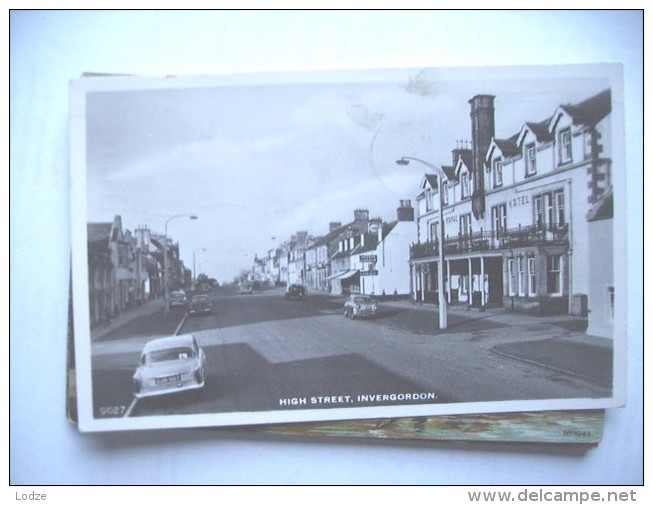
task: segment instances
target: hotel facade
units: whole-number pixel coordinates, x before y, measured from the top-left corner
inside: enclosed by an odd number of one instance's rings
[[[603,246],[611,252],[603,262],[601,252],[589,247],[597,238],[590,236],[591,211],[611,194],[611,90],[606,90],[579,103],[555,106],[550,117],[531,122],[524,122],[520,130],[505,138],[497,138],[494,129],[494,95],[478,95],[469,100],[472,138],[471,145],[459,144],[452,152],[451,164],[442,166],[423,177],[416,200],[418,239],[410,248],[410,272],[413,296],[416,301],[437,302],[438,296],[437,262],[443,261],[446,301],[450,304],[465,304],[475,307],[497,307],[537,314],[568,314],[587,316],[590,292],[595,293],[590,268],[602,265],[606,296],[614,302],[614,290],[612,286],[611,235]],[[443,258],[439,258],[440,218],[444,223]]]

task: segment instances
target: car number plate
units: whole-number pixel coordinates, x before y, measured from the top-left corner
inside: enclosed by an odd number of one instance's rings
[[[166,383],[175,382],[179,381],[181,377],[178,373],[177,375],[173,375],[164,377],[159,377],[155,378],[155,383],[158,384]]]

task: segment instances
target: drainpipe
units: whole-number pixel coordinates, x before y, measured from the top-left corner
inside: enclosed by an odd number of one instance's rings
[[[572,202],[572,183],[571,178],[568,181],[568,186],[569,204],[566,206],[569,208],[568,231],[568,239],[569,243],[568,254],[568,282],[569,286],[568,288],[569,292],[568,301],[568,314],[571,315],[572,311],[573,279],[572,263],[573,251],[573,246],[572,223],[573,219],[572,210],[573,207]]]

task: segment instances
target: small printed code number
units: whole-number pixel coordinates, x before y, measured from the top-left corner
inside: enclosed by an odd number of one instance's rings
[[[124,414],[126,410],[126,406],[104,406],[99,409],[101,416],[120,416]]]
[[[592,436],[592,432],[587,430],[564,430],[563,432],[563,436],[570,437],[590,437]]]

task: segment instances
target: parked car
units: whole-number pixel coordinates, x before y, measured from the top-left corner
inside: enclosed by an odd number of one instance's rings
[[[138,398],[175,393],[190,390],[203,388],[205,384],[206,368],[206,358],[204,350],[200,347],[192,334],[158,338],[146,343],[142,351],[139,365],[133,376],[133,394]]]
[[[297,284],[290,284],[287,289],[284,296],[286,300],[292,300],[303,299],[306,295],[306,289],[303,285]]]
[[[376,302],[371,297],[363,295],[351,295],[346,301],[344,305],[344,315],[353,319],[357,317],[372,317],[376,315],[378,308]]]
[[[181,308],[185,309],[188,305],[188,300],[186,295],[184,291],[174,291],[170,293],[170,299],[169,304],[170,308]]]
[[[189,308],[189,315],[208,314],[212,314],[212,303],[208,295],[196,295],[192,297]]]
[[[239,289],[239,293],[242,294],[252,294],[253,292],[253,287],[250,285],[241,285]]]

